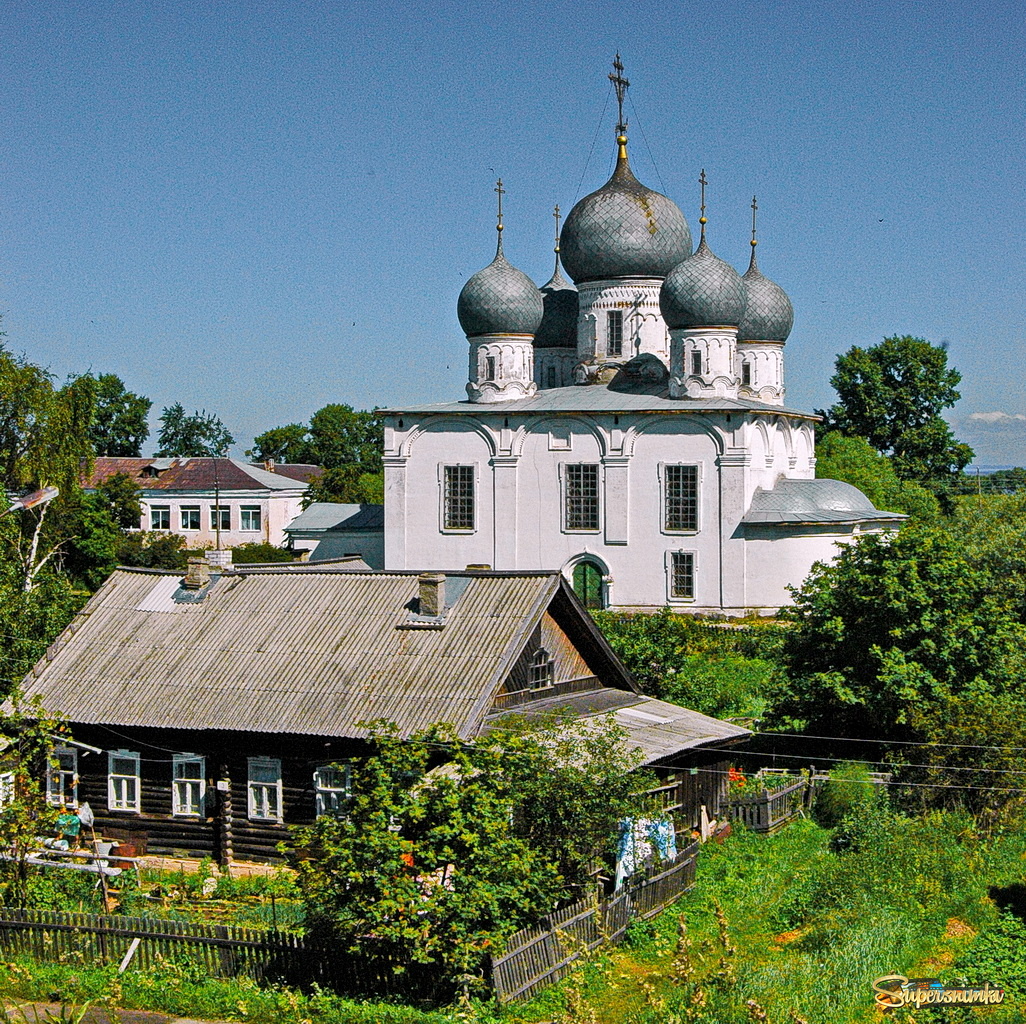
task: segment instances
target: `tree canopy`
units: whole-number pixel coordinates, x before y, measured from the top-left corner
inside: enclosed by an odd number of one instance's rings
[[[188,416],[180,402],[171,406],[164,408],[160,419],[161,425],[158,435],[157,457],[224,457],[235,442],[234,438],[218,417],[205,411],[196,411]]]
[[[140,457],[142,447],[149,435],[148,416],[152,403],[149,399],[126,390],[124,383],[116,374],[104,374],[97,377],[94,414],[89,433],[95,454],[99,456],[120,457]]]
[[[955,438],[941,413],[958,401],[961,373],[948,365],[946,348],[912,336],[893,336],[870,348],[854,347],[838,357],[831,382],[840,400],[824,413],[827,427],[850,436],[863,437],[878,451],[892,457],[898,478],[934,484],[943,483],[958,475],[974,456],[971,448]]]

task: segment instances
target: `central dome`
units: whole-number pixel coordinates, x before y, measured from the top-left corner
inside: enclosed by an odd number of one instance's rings
[[[620,149],[614,174],[604,186],[579,201],[570,212],[560,237],[560,247],[563,264],[575,283],[626,277],[663,278],[693,251],[691,233],[683,213],[671,200],[641,184],[631,171],[626,154],[625,137],[621,136]]]

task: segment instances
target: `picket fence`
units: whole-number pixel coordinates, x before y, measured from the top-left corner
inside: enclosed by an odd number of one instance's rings
[[[580,956],[603,943],[620,939],[632,921],[648,919],[674,901],[694,884],[699,842],[693,842],[671,861],[660,866],[657,872],[636,880],[607,900],[585,899],[547,916],[540,924],[518,931],[506,941],[504,953],[492,958],[492,982],[498,998],[503,1002],[526,998],[566,975]]]
[[[754,831],[772,834],[803,811],[809,786],[809,780],[803,777],[784,787],[772,790],[763,789],[743,795],[731,795],[727,807],[727,813],[730,818],[741,822]],[[759,781],[756,777],[752,784],[757,785]]]

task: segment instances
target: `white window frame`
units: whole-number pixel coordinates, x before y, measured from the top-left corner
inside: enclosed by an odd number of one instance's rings
[[[534,654],[528,670],[528,690],[537,690],[554,686],[555,672],[555,661],[548,650],[543,647],[539,647]]]
[[[329,764],[320,766],[314,769],[313,778],[315,797],[315,812],[318,817],[330,814],[336,815],[344,813],[346,805],[351,795],[351,770],[349,764]],[[337,781],[340,776],[341,782]]]
[[[202,510],[201,506],[195,505],[186,505],[179,508],[180,523],[182,531],[199,531],[202,526]],[[187,525],[186,520],[186,513],[195,521],[196,525]]]
[[[149,505],[150,530],[156,532],[171,532],[171,507],[168,505]],[[167,526],[156,525],[156,520],[159,515],[162,522],[166,518]]]
[[[439,495],[439,531],[445,534],[459,534],[468,535],[476,533],[479,520],[479,507],[478,498],[480,491],[478,477],[478,468],[476,463],[440,463],[438,469]],[[448,525],[447,511],[448,499],[448,470],[468,470],[470,474],[471,490],[471,517],[472,525],[468,527]]]
[[[56,766],[52,765],[48,767],[46,782],[46,797],[49,805],[58,807],[64,805],[72,809],[78,807],[78,749],[68,746],[56,746],[50,753],[51,759],[57,762]],[[70,767],[63,767],[66,762]]]
[[[174,817],[202,818],[205,814],[206,786],[206,765],[204,757],[189,753],[177,753],[173,755],[172,774],[172,813]],[[199,764],[198,776],[180,775],[180,766]],[[196,796],[195,802],[189,798],[194,789]],[[197,809],[193,810],[193,804]]]
[[[700,376],[704,375],[705,360],[704,355],[700,349],[695,348],[690,350],[690,371],[689,375],[694,376]]]
[[[262,509],[260,505],[240,505],[239,509],[240,519],[240,531],[247,532],[259,532],[262,528]],[[254,515],[256,524],[253,526],[253,519]],[[247,519],[249,523],[247,526]]]
[[[742,386],[753,386],[753,369],[751,360],[747,358],[741,359],[741,372],[740,374]]]
[[[674,462],[672,463],[659,463],[658,467],[659,481],[659,498],[660,530],[663,534],[672,535],[695,535],[701,531],[702,523],[703,463],[685,462]],[[687,466],[695,469],[695,527],[690,529],[674,529],[667,526],[668,501],[669,499],[668,472],[669,467]]]
[[[603,478],[601,463],[582,462],[559,463],[560,485],[561,527],[563,532],[577,534],[597,534],[601,532],[603,507]],[[569,525],[568,509],[569,496],[568,492],[569,484],[569,471],[570,467],[593,467],[595,471],[595,525],[583,527]]]
[[[606,356],[617,358],[623,356],[624,324],[624,316],[622,308],[613,310],[607,310],[606,317],[607,336],[606,341]]]
[[[698,554],[694,549],[674,549],[667,552],[665,563],[667,600],[669,604],[693,604],[697,601],[699,561]],[[691,596],[682,596],[674,593],[674,584],[675,556],[689,556],[691,560]]]
[[[220,512],[221,525],[220,526],[220,532],[230,532],[231,528],[231,505],[223,504],[217,505],[212,503],[209,507],[210,523],[210,530],[216,532],[218,529],[217,522],[218,512]]]
[[[121,749],[109,751],[108,756],[108,810],[113,812],[132,813],[140,813],[141,805],[141,793],[140,756],[138,752]],[[133,761],[135,770],[130,773],[121,771],[114,773],[115,761]],[[127,798],[130,792],[134,793],[131,799]]]
[[[248,771],[247,778],[247,792],[248,816],[249,820],[283,822],[283,789],[281,760],[277,758],[261,757],[248,757],[247,762]],[[254,769],[267,769],[276,775],[275,781],[254,780]],[[274,808],[268,797],[273,794]]]

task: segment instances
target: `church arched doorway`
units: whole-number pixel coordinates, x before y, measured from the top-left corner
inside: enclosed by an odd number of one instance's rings
[[[602,568],[594,562],[586,559],[579,562],[573,567],[572,578],[573,589],[587,609],[602,609],[605,605],[604,595],[603,572]]]

